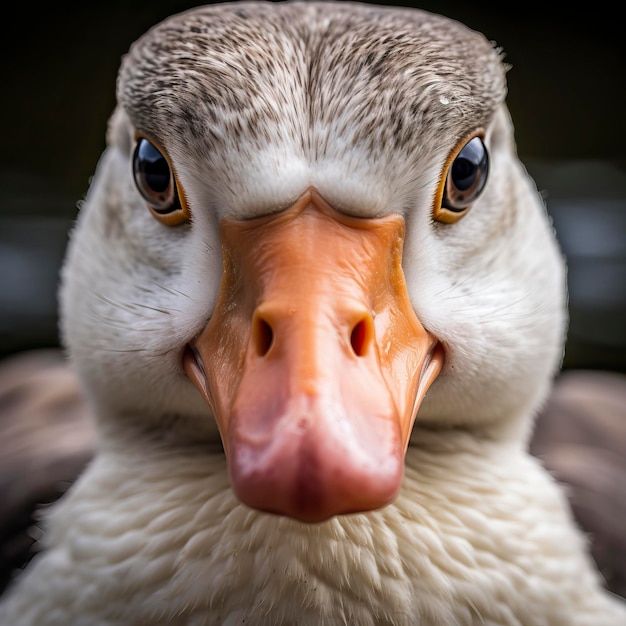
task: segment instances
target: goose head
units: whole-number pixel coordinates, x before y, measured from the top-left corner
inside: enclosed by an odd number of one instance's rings
[[[194,9],[166,20],[137,41],[122,61],[117,87],[118,103],[110,122],[107,145],[72,234],[61,289],[62,337],[97,415],[101,447],[127,439],[157,438],[169,446],[221,444],[235,493],[248,506],[314,523],[338,514],[377,509],[394,500],[402,480],[404,456],[425,430],[463,429],[477,437],[524,445],[536,410],[547,393],[561,358],[565,323],[564,264],[540,195],[519,161],[505,101],[505,69],[500,51],[481,35],[449,19],[414,10],[345,3],[229,3]]]

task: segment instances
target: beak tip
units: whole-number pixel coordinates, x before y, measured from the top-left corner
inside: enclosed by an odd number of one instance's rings
[[[254,509],[286,516],[305,523],[320,523],[334,516],[370,511],[384,507],[394,501],[398,494],[404,473],[403,452],[396,445],[393,454],[385,453],[378,463],[355,463],[355,459],[348,454],[327,455],[322,461],[315,457],[310,446],[304,446],[304,437],[300,446],[293,442],[281,450],[246,451],[241,444],[232,446],[233,453],[228,460],[231,480],[234,492],[241,502]]]

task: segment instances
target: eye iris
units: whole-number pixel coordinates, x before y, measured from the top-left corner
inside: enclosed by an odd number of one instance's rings
[[[445,194],[442,205],[452,211],[461,211],[470,206],[483,190],[487,179],[489,164],[488,154],[485,145],[480,137],[474,137],[463,147],[454,160],[449,171],[445,189]]]
[[[147,139],[143,138],[138,141],[133,160],[133,174],[138,189],[151,208],[160,213],[168,213],[180,209],[176,191],[176,187],[170,167],[163,154],[151,143]]]

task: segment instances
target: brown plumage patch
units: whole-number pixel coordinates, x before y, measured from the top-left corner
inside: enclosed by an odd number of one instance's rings
[[[94,453],[95,432],[86,403],[79,389],[77,381],[60,352],[43,350],[25,353],[4,360],[0,365],[0,503],[0,593],[4,590],[14,573],[24,567],[36,552],[40,532],[38,512],[41,507],[58,499],[81,472]]]

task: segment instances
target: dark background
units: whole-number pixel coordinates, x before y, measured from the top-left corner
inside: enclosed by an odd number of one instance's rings
[[[621,17],[601,4],[555,9],[540,4],[473,4],[465,2],[423,2],[419,6],[455,18],[482,32],[504,49],[509,65],[509,105],[516,128],[519,153],[544,193],[569,265],[571,323],[564,367],[626,370],[626,180],[625,51]],[[107,120],[114,107],[115,77],[121,57],[134,39],[159,20],[198,3],[174,1],[93,3],[66,8],[57,4],[15,6],[13,14],[3,16],[2,50],[2,97],[0,101],[0,312],[0,357],[27,349],[57,345],[56,290],[58,272],[70,227],[103,147]],[[417,6],[409,2],[386,3]]]

